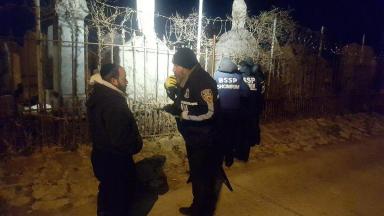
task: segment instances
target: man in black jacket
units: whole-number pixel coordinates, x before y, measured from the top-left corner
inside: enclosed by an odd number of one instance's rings
[[[244,82],[248,85],[249,89],[249,95],[243,104],[243,112],[242,110],[243,117],[242,121],[244,126],[243,130],[246,134],[246,141],[249,146],[255,146],[260,144],[260,128],[259,123],[261,114],[265,105],[264,95],[265,89],[265,76],[261,69],[261,66],[258,64],[254,64],[252,58],[247,58],[240,63],[240,70],[242,74]]]
[[[178,209],[183,215],[203,216],[208,216],[213,215],[218,197],[220,188],[219,180],[221,164],[222,162],[220,149],[216,145],[217,143],[215,139],[216,135],[215,116],[217,112],[217,95],[218,95],[216,83],[210,75],[205,71],[200,66],[193,51],[187,48],[180,48],[175,54],[173,58],[174,67],[173,69],[177,82],[179,88],[180,88],[174,104],[165,106],[164,110],[179,118],[178,128],[186,143],[186,148],[190,171],[190,179],[192,183],[193,202],[191,206]]]
[[[123,68],[114,64],[107,64],[102,66],[100,73],[91,77],[92,90],[86,104],[89,124],[93,146],[91,160],[95,177],[99,180],[99,186],[97,214],[100,216],[111,216],[130,215],[130,207],[134,193],[135,179],[135,166],[132,156],[140,151],[143,144],[133,115],[128,106],[125,93],[127,84],[126,75]]]

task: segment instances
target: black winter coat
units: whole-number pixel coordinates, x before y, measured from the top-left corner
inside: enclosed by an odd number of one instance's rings
[[[93,146],[95,150],[126,156],[130,156],[137,153],[141,150],[143,144],[142,139],[139,133],[136,122],[132,113],[129,108],[125,97],[118,92],[106,86],[96,83],[86,103],[88,119]]]

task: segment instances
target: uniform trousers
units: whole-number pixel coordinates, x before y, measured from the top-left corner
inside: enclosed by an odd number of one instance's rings
[[[220,177],[220,170],[222,162],[222,154],[215,141],[216,139],[211,127],[201,126],[203,127],[194,127],[182,130],[182,134],[185,140],[190,172],[190,178],[192,185],[193,202],[191,206],[193,216],[210,216],[214,214],[222,183],[222,179]]]

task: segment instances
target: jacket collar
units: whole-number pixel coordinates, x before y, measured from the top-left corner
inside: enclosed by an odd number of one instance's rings
[[[116,91],[124,97],[126,98],[127,96],[128,95],[110,83],[102,79],[100,73],[95,73],[95,74],[91,76],[89,83],[91,85],[93,85],[97,83],[104,86],[109,88],[115,91]]]
[[[197,71],[202,67],[198,64],[197,64],[182,78],[184,79],[180,80],[180,87],[182,87],[183,88],[189,79],[191,75],[192,74],[197,72],[195,71]]]

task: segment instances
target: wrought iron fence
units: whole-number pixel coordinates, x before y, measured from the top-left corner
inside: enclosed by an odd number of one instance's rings
[[[362,62],[360,54],[344,55],[340,52],[320,55],[316,52],[300,51],[304,48],[292,45],[287,52],[292,55],[276,56],[270,60],[270,52],[259,55],[257,59],[261,64],[267,77],[267,84],[265,108],[263,114],[263,121],[272,121],[298,118],[322,116],[361,111],[382,111],[384,98],[373,87],[375,76],[383,76],[383,67],[374,67],[369,63],[375,61],[378,65],[382,65],[383,59],[372,56],[364,56]],[[88,94],[76,96],[71,108],[62,107],[61,99],[56,92],[46,91],[44,101],[51,106],[35,107],[37,78],[32,75],[34,66],[29,64],[24,65],[20,60],[20,76],[24,85],[24,93],[17,93],[17,87],[12,96],[2,97],[1,102],[1,115],[0,148],[29,149],[24,146],[47,145],[51,144],[60,145],[72,149],[81,143],[89,143],[89,137],[85,111],[83,102]],[[168,102],[162,89],[163,82],[159,77],[159,71],[157,65],[154,74],[157,78],[155,84],[150,85],[151,81],[145,80],[149,64],[159,65],[159,55],[167,56],[166,76],[170,74],[173,66],[169,63],[175,50],[165,50],[132,44],[108,44],[111,48],[104,52],[103,62],[117,62],[130,70],[132,80],[128,80],[134,88],[128,89],[129,98],[128,103],[136,118],[142,137],[160,136],[177,133],[174,118],[158,109]],[[72,50],[76,50],[78,46],[83,46],[86,51],[84,83],[87,82],[98,62],[96,51],[99,44],[86,42],[84,43],[70,43]],[[53,83],[52,69],[53,59],[43,58],[43,69],[46,89],[52,89]],[[214,72],[214,58],[210,49],[200,55],[202,64],[212,75]],[[121,64],[118,57],[119,50],[126,52],[131,52],[132,65]],[[29,39],[31,43],[41,43],[46,51],[49,43],[59,47],[62,42],[49,40],[39,41]],[[154,86],[154,91],[150,92],[154,97],[141,100],[138,91],[151,91],[145,89]],[[145,84],[141,86],[136,81],[137,76],[142,76]],[[151,62],[147,61],[146,56],[153,53],[155,61]],[[139,60],[143,63],[143,70],[135,68]],[[28,59],[28,55],[16,52],[12,53]],[[89,91],[85,83],[85,92]],[[136,55],[143,55],[138,60]],[[27,50],[32,51],[28,44]]]

